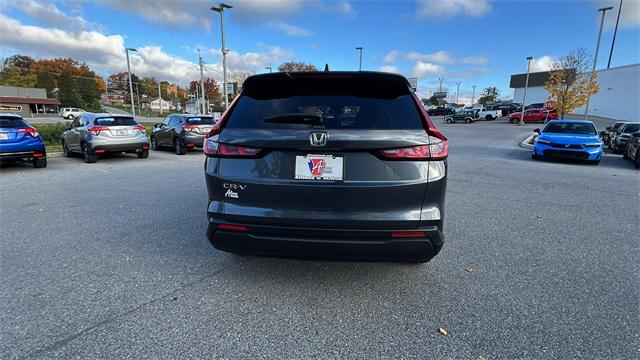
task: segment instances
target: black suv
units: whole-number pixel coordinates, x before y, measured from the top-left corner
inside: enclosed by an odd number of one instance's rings
[[[208,193],[208,238],[215,248],[226,251],[255,254],[324,256],[352,258],[377,258],[425,262],[437,254],[443,245],[443,228],[448,146],[447,138],[436,129],[406,79],[400,75],[374,72],[334,72],[286,73],[254,75],[245,81],[241,93],[209,134],[203,148],[206,155],[205,176]]]
[[[209,115],[177,114],[173,114],[168,116],[162,123],[154,124],[151,139],[151,149],[158,150],[162,147],[172,147],[177,155],[185,155],[189,148],[201,147],[207,133],[213,128],[215,121],[213,117]]]
[[[437,116],[450,115],[455,113],[455,110],[452,108],[436,107],[438,108],[430,109],[428,111],[428,115],[433,116]]]

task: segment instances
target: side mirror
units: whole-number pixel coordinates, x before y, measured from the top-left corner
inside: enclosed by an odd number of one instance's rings
[[[541,132],[539,128],[537,128],[532,131],[535,133],[540,134]]]
[[[159,128],[161,124],[157,123],[153,125],[153,128]]]
[[[602,136],[606,136],[608,134],[607,131],[600,131],[599,135]]]

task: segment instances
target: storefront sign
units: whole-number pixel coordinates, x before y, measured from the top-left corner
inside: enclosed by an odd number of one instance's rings
[[[22,106],[16,105],[8,105],[0,104],[0,111],[12,111],[19,112],[22,110]]]

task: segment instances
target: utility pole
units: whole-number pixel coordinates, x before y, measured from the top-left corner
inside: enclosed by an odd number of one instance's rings
[[[462,82],[456,82],[457,86],[456,97],[456,104],[460,103],[459,102],[459,87],[461,83]]]
[[[526,95],[528,86],[530,70],[530,65],[532,58],[531,56],[530,56],[526,58],[528,62],[527,69],[526,79],[525,83],[525,87],[523,97],[522,110],[521,108],[520,120],[518,124],[520,126],[524,125],[524,119],[523,121],[524,116],[526,100]]]
[[[132,79],[131,74],[129,56],[129,51],[137,51],[136,49],[132,48],[126,48],[126,56],[128,73],[129,85],[130,92],[131,106],[132,115],[135,119],[135,109],[133,91]]]
[[[160,81],[158,81],[158,86],[159,100],[160,114],[163,114],[162,101],[161,92],[161,88]]]
[[[107,76],[105,83],[105,104],[108,104],[109,99],[108,98],[108,82],[109,80]]]
[[[359,50],[359,71],[362,71],[362,67],[363,51],[363,47],[357,47],[354,49]]]
[[[621,13],[621,11],[623,0],[620,0],[619,9],[616,22],[613,38],[608,61],[607,69],[609,69],[611,64],[612,55],[615,43],[617,32],[618,27]]]
[[[601,22],[599,32],[597,39],[596,50],[595,49],[594,60],[592,70],[592,76],[595,71],[597,63],[599,49],[602,31],[605,17],[606,11],[613,9],[613,8],[614,7],[610,6],[609,7],[601,8],[597,10],[602,12]],[[586,103],[584,115],[584,119],[587,120],[589,105],[590,99],[590,95],[587,99],[587,103]]]
[[[226,56],[228,52],[225,45],[224,24],[224,10],[234,8],[230,5],[225,3],[221,3],[217,6],[214,6],[210,9],[217,12],[220,14],[221,26],[221,36],[222,40],[221,41],[222,46],[221,53],[222,51],[223,69],[223,83],[225,111],[228,106],[227,81],[227,75]]]
[[[200,52],[198,49],[199,55],[200,76],[201,100],[202,98],[201,113],[202,114],[206,114],[205,93],[204,85],[203,70],[203,63],[201,55],[200,57]]]
[[[475,91],[476,85],[473,85],[472,88],[473,89],[472,94],[471,106],[473,106],[475,98]]]
[[[442,92],[442,86],[444,78],[439,78],[440,83],[439,90],[440,94],[438,95],[443,95],[441,94]],[[441,106],[441,99],[439,96],[438,101],[438,106]]]

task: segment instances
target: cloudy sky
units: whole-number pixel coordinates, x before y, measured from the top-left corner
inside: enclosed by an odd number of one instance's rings
[[[525,1],[451,0],[362,1],[332,0],[228,0],[235,7],[224,14],[230,71],[265,72],[267,66],[276,67],[283,62],[291,60],[310,62],[321,68],[327,62],[332,70],[355,70],[358,65],[357,46],[365,47],[363,69],[399,72],[409,77],[419,77],[419,93],[437,90],[440,78],[445,78],[444,86],[454,93],[456,82],[460,82],[461,101],[471,97],[471,87],[497,86],[505,98],[510,97],[509,76],[526,70],[526,56],[534,56],[533,69],[544,71],[554,59],[577,47],[584,47],[593,53],[600,19],[597,8],[611,4],[615,9],[607,13],[598,67],[606,67],[619,0]],[[199,49],[206,64],[206,76],[221,79],[220,34],[220,16],[209,9],[214,2],[198,0],[101,0],[90,1],[69,0],[0,0],[0,58],[19,53],[37,57],[71,57],[89,64],[102,75],[126,70],[125,46],[139,49],[132,57],[132,71],[141,76],[151,76],[183,84],[198,77],[196,66]],[[625,0],[612,65],[621,66],[640,62],[640,0]]]

